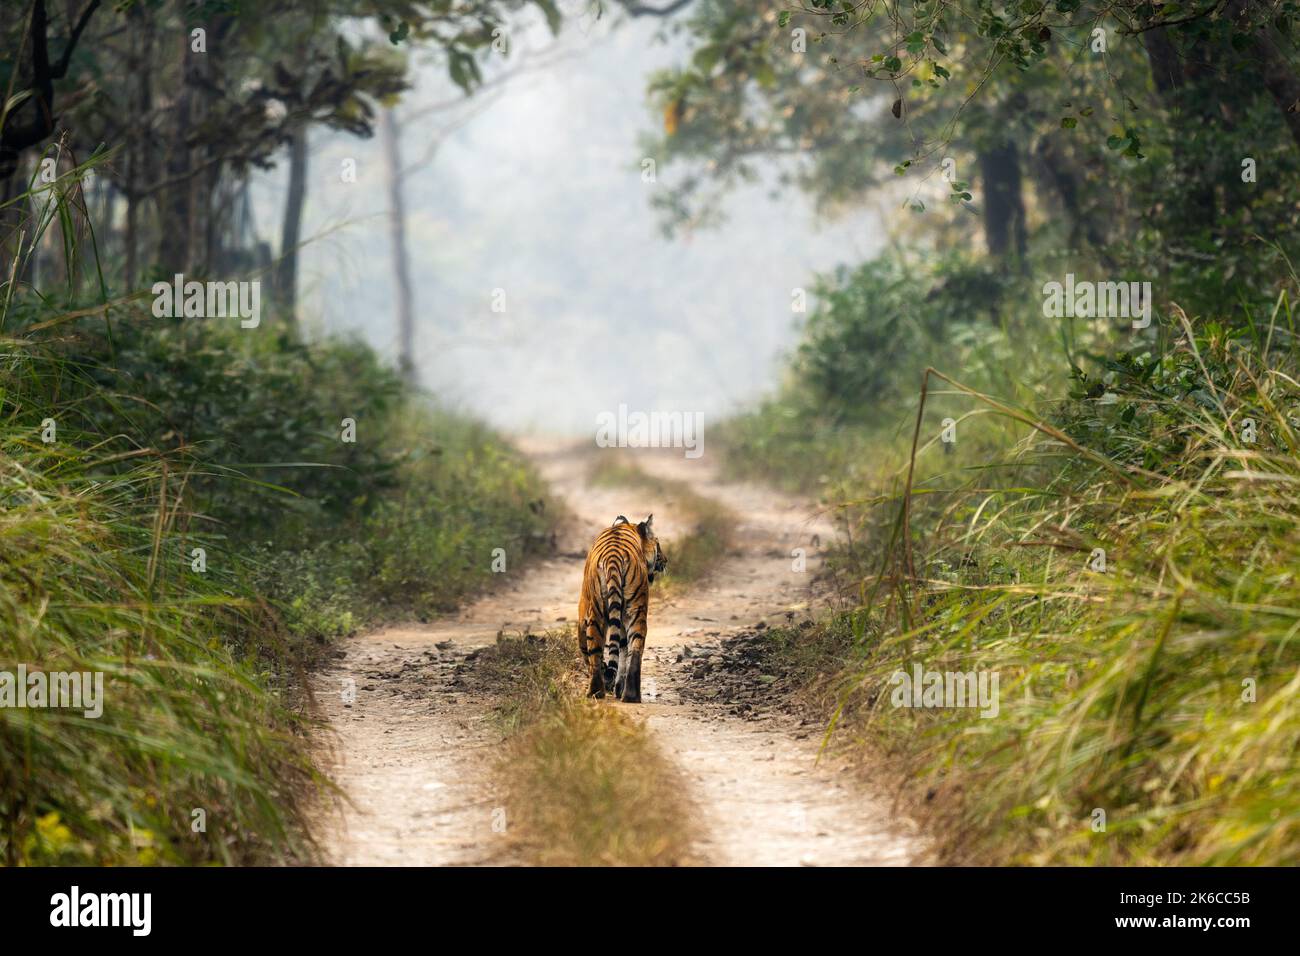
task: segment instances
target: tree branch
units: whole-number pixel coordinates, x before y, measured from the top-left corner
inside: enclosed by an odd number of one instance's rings
[[[73,53],[78,44],[80,38],[101,0],[91,0],[79,19],[70,36],[58,65],[50,73],[50,79],[60,79],[65,76]]]
[[[31,108],[36,112],[30,123],[18,124],[11,122],[13,114],[6,115],[0,133],[0,180],[12,176],[17,167],[17,159],[22,150],[38,144],[54,131],[54,98],[53,81],[65,77],[72,56],[84,31],[101,0],[91,0],[76,24],[58,63],[50,67],[47,35],[48,21],[44,0],[34,0],[29,21],[29,34],[32,50]]]

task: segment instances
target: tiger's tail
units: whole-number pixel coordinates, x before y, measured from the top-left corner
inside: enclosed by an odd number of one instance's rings
[[[612,569],[610,573],[602,576],[601,583],[605,608],[606,629],[605,646],[608,655],[605,665],[605,678],[606,686],[612,689],[616,686],[616,681],[623,673],[624,661],[627,651],[627,637],[624,625],[626,570],[621,568],[616,574]]]

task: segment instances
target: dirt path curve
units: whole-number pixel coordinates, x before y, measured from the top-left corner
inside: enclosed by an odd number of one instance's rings
[[[392,627],[347,641],[340,659],[316,680],[319,699],[336,737],[325,767],[351,797],[354,805],[331,815],[320,836],[327,859],[342,864],[470,865],[512,862],[491,825],[496,802],[483,771],[499,738],[489,719],[490,702],[460,681],[456,665],[472,648],[493,643],[499,632],[538,631],[573,623],[583,553],[591,535],[621,513],[636,521],[653,510],[657,532],[668,542],[685,531],[671,498],[649,502],[645,492],[587,485],[591,454],[552,442],[525,440],[520,443],[577,519],[562,532],[556,557],[534,564],[455,616],[426,625]],[[636,462],[646,472],[688,483],[695,493],[724,503],[743,518],[724,567],[696,590],[652,604],[641,705],[606,702],[644,717],[658,744],[684,771],[703,814],[700,857],[722,865],[900,865],[917,860],[921,847],[912,827],[833,760],[817,760],[818,734],[788,718],[764,717],[708,702],[709,689],[691,685],[690,663],[721,652],[721,642],[730,634],[807,615],[817,599],[809,583],[818,564],[817,546],[835,532],[801,502],[756,486],[722,483],[706,458],[691,460],[666,452],[636,452]],[[796,572],[791,551],[805,548],[808,569]]]

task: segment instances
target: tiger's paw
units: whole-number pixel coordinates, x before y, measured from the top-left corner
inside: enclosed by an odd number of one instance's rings
[[[601,673],[598,671],[592,675],[587,696],[598,699],[604,699],[606,692],[606,687]]]
[[[630,661],[627,673],[617,689],[619,699],[626,703],[641,703],[640,681],[640,657],[636,656]]]

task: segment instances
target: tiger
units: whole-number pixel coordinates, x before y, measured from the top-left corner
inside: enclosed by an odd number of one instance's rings
[[[579,651],[586,660],[590,676],[588,697],[603,698],[608,687],[623,702],[636,703],[641,701],[640,681],[641,663],[647,631],[649,588],[656,576],[666,571],[667,563],[653,530],[653,514],[633,526],[623,514],[597,536],[586,558],[578,614]]]

